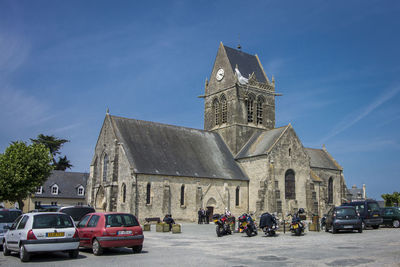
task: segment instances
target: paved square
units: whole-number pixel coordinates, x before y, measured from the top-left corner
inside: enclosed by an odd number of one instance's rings
[[[386,228],[381,228],[377,230],[366,230],[361,234],[356,232],[335,234],[320,232],[306,232],[304,236],[297,237],[287,233],[280,233],[275,237],[265,237],[261,231],[257,236],[249,238],[245,234],[237,233],[219,238],[215,235],[215,224],[203,225],[185,223],[182,227],[182,234],[177,234],[156,232],[153,224],[150,232],[144,232],[145,236],[143,254],[132,254],[131,250],[126,248],[105,251],[104,255],[97,257],[87,250],[81,250],[79,258],[74,260],[69,259],[66,254],[58,253],[33,256],[31,261],[24,266],[161,266],[400,266],[400,229]],[[16,254],[10,257],[0,256],[0,266],[22,266]]]

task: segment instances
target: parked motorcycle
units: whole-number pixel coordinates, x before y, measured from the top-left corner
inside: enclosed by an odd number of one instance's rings
[[[304,231],[304,225],[299,216],[300,214],[304,213],[304,209],[302,208],[301,207],[295,215],[288,214],[290,215],[288,216],[292,216],[292,221],[290,227],[290,231],[297,236],[300,236]]]
[[[257,232],[257,228],[255,224],[254,220],[252,217],[252,215],[248,214],[245,213],[238,218],[239,222],[239,229],[240,229],[245,232],[246,232],[247,236],[249,236],[250,237],[258,234]]]
[[[265,213],[264,213],[260,216],[260,220],[259,227],[262,229],[266,236],[273,236],[275,235],[278,228],[278,225],[276,217],[274,215],[267,212]]]
[[[229,222],[229,218],[225,215],[224,214],[220,215],[218,214],[214,214],[213,217],[213,221],[216,225],[216,233],[218,237],[229,234],[232,234]]]

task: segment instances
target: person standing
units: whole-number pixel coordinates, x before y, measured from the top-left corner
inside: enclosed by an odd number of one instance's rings
[[[201,224],[202,222],[202,210],[203,209],[199,208],[198,213],[198,224]]]
[[[206,225],[207,224],[209,224],[209,220],[210,212],[208,208],[205,212]]]

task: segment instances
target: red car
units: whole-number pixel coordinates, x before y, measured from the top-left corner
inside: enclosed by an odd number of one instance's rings
[[[80,240],[80,246],[85,247],[92,248],[94,255],[101,255],[103,252],[103,248],[129,247],[132,248],[134,253],[141,253],[144,239],[142,229],[137,219],[134,215],[128,213],[110,212],[97,212],[85,215],[78,224],[77,227]]]

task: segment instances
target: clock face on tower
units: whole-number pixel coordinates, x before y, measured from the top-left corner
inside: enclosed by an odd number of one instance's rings
[[[217,81],[221,81],[223,79],[224,75],[224,71],[221,67],[217,72],[216,77]]]

